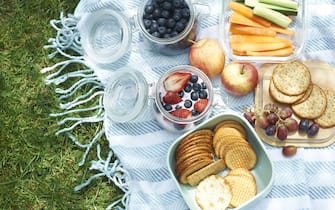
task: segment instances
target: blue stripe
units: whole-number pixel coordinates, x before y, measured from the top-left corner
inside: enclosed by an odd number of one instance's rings
[[[322,172],[322,173],[326,173],[334,175],[335,173],[335,161],[327,161],[329,162],[321,161],[312,161],[314,162],[309,162],[305,163],[305,172],[308,174],[314,174]],[[334,182],[335,184],[335,181]]]
[[[157,122],[158,121],[153,120],[149,120],[151,121],[132,123],[110,123],[107,129],[115,136],[119,136],[124,135],[133,136],[144,135],[149,133],[153,133],[162,130],[162,129]]]
[[[307,186],[304,184],[297,184],[293,185],[275,185],[270,192],[266,197],[269,198],[285,198],[296,197],[300,197],[304,196],[308,194]]]
[[[162,168],[158,169],[128,169],[129,174],[131,175],[131,179],[137,181],[138,181],[159,182],[164,181],[171,179],[171,177],[169,171],[165,168]]]
[[[311,199],[335,199],[335,186],[316,186],[314,187],[309,187],[309,196],[310,194]]]

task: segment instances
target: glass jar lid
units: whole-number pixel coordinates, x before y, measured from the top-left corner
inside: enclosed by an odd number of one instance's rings
[[[125,68],[115,72],[107,82],[107,83],[104,95],[104,102],[105,112],[110,119],[116,122],[128,122],[136,118],[140,114],[147,104],[149,88],[147,83],[143,75],[139,72],[133,69]]]
[[[82,46],[90,61],[91,60],[97,64],[107,64],[112,63],[116,61],[126,54],[129,49],[131,41],[131,29],[127,20],[120,12],[109,9],[102,9],[91,13],[84,15],[79,22],[78,27],[81,37]]]

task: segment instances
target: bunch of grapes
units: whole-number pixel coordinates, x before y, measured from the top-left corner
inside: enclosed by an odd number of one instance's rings
[[[249,111],[245,112],[244,116],[252,125],[256,126],[265,130],[265,134],[269,136],[275,136],[280,140],[285,140],[290,132],[295,132],[298,130],[299,126],[298,122],[292,116],[292,109],[289,107],[280,108],[277,104],[273,103],[269,103],[264,106],[262,111],[258,113]]]

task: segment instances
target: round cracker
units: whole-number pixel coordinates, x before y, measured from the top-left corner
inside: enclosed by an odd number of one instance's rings
[[[185,153],[186,153],[194,148],[199,148],[201,146],[205,146],[209,149],[207,150],[212,150],[212,145],[209,143],[205,141],[202,140],[204,139],[199,139],[201,140],[198,140],[189,144],[186,147],[186,145],[178,150],[177,152],[176,150],[176,156],[177,158],[181,156]]]
[[[178,165],[176,165],[176,170],[177,174],[180,174],[189,167],[190,167],[200,161],[205,160],[213,160],[213,157],[211,153],[201,153],[196,155],[195,155],[192,157],[188,158],[181,162],[180,161]]]
[[[236,129],[239,130],[242,135],[246,136],[246,131],[245,129],[239,122],[231,120],[225,120],[221,122],[216,125],[214,129],[214,133],[221,127],[231,127]]]
[[[326,110],[327,104],[327,99],[326,95],[322,89],[318,86],[315,84],[313,84],[313,88],[311,93],[309,97],[304,101],[302,103],[290,105],[293,111],[298,117],[308,119],[312,119],[317,118],[322,115],[325,110]]]
[[[307,90],[305,92],[302,98],[301,98],[297,101],[294,103],[297,104],[301,103],[306,100],[307,100],[307,99],[310,95],[313,89],[313,83],[311,83]]]
[[[273,71],[272,78],[273,81],[276,88],[281,92],[287,95],[299,95],[305,92],[308,88],[311,82],[311,75],[309,70],[303,63],[296,61],[292,61],[294,62],[281,63],[276,66]]]
[[[241,205],[256,195],[257,191],[256,181],[253,179],[246,178],[245,176],[230,176],[228,175],[224,178],[226,182],[230,187],[232,196],[230,204],[231,207],[235,208]]]
[[[188,152],[181,155],[181,156],[176,159],[176,164],[174,165],[178,166],[181,163],[187,159],[189,159],[197,155],[204,154],[211,154],[211,150],[207,149],[209,148],[204,147],[200,147],[198,148],[192,148],[192,150],[186,151]]]
[[[323,91],[325,92],[327,100],[327,106],[325,111],[321,116],[316,119],[315,118],[315,122],[324,128],[327,128],[335,126],[335,91],[327,90]]]
[[[195,198],[196,202],[201,209],[203,210],[222,209],[226,209],[230,203],[231,201],[232,196],[230,188],[223,177],[216,175],[211,175],[201,181],[197,187],[195,193]]]
[[[251,169],[255,167],[257,160],[257,156],[255,150],[249,145],[235,145],[237,146],[230,147],[230,149],[225,152],[225,156],[224,156],[227,167],[231,169],[238,168],[245,168],[250,170]]]
[[[198,161],[190,165],[184,170],[182,170],[178,177],[180,182],[183,184],[187,184],[187,176],[189,176],[189,175],[214,162],[214,160],[203,159]]]
[[[299,100],[304,96],[304,93],[303,93],[299,95],[287,95],[278,90],[274,84],[272,79],[271,78],[269,88],[269,92],[272,98],[278,102],[283,103],[290,104],[294,103]]]

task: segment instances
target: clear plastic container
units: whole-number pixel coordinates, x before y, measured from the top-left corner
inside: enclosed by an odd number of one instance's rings
[[[220,21],[220,39],[224,50],[228,58],[232,60],[245,61],[251,62],[276,63],[285,62],[297,59],[301,55],[303,51],[305,46],[306,34],[306,7],[307,1],[301,0],[297,0],[298,4],[298,15],[295,17],[293,17],[293,20],[289,27],[290,29],[294,30],[295,34],[293,37],[285,36],[287,38],[291,40],[295,48],[294,52],[290,55],[281,57],[269,56],[243,56],[235,55],[232,50],[230,46],[229,40],[230,36],[229,27],[229,18],[232,12],[228,6],[230,0],[223,0],[222,3],[222,9]]]
[[[152,113],[162,127],[170,131],[177,132],[183,132],[191,129],[208,118],[211,112],[213,100],[213,91],[210,79],[200,70],[192,66],[186,65],[181,65],[172,68],[165,73],[155,84],[148,84],[141,73],[131,68],[123,68],[111,75],[110,79],[107,82],[103,100],[106,114],[108,118],[115,122],[120,123],[131,122],[138,118],[142,114],[144,109],[149,105],[148,100],[154,100],[151,114]],[[190,94],[185,92],[184,96],[180,96],[184,99],[177,104],[173,104],[170,110],[165,109],[163,99],[167,91],[164,90],[163,86],[165,79],[176,72],[181,73],[187,73],[198,76],[200,82],[204,83],[207,95],[208,102],[205,108],[200,112],[186,118],[179,117],[171,114],[173,110],[179,109],[184,107],[177,108],[176,106],[182,106],[186,99],[190,99]],[[194,109],[195,103],[199,100],[194,100],[192,106],[188,108],[189,110]]]

